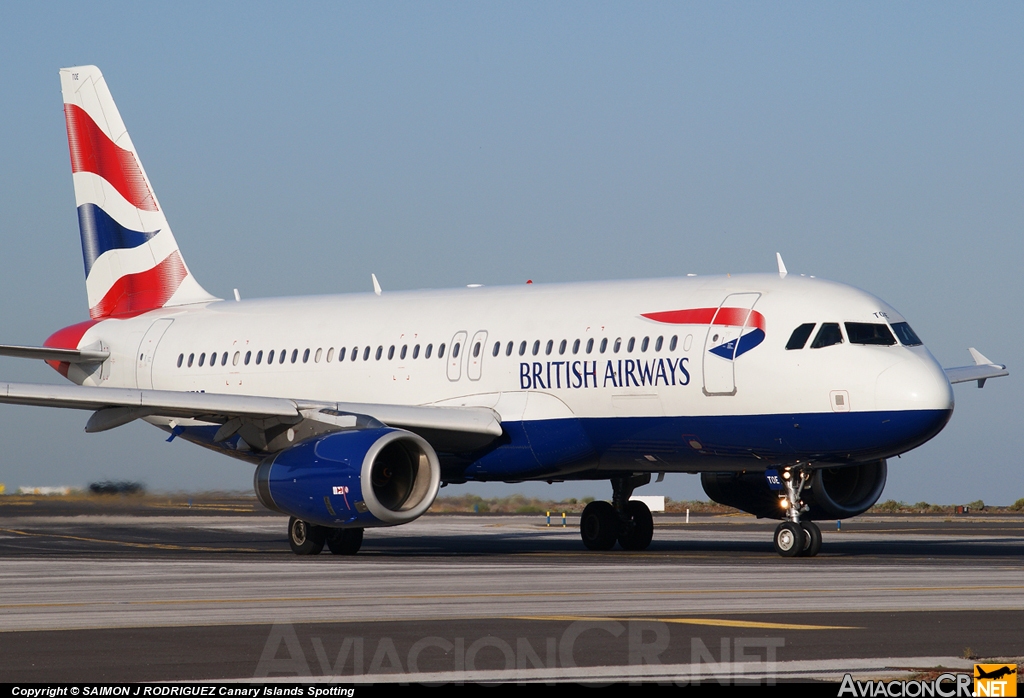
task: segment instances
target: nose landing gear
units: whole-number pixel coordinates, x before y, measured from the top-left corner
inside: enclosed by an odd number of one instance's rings
[[[821,548],[822,542],[821,532],[817,525],[810,521],[800,521],[800,515],[809,511],[809,507],[801,500],[801,493],[810,479],[810,473],[802,468],[796,469],[788,468],[783,471],[782,477],[785,494],[780,497],[782,505],[785,509],[788,521],[781,523],[776,529],[773,540],[775,549],[778,554],[785,557],[812,557],[817,555]]]

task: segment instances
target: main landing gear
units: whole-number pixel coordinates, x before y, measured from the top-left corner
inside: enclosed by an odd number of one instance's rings
[[[598,501],[592,502],[586,506],[581,516],[580,531],[584,545],[591,550],[611,550],[617,541],[623,550],[644,550],[650,545],[653,535],[653,518],[649,509],[643,502],[628,500],[635,488],[650,483],[650,473],[645,473],[626,477],[612,478],[613,496],[612,502]]]
[[[317,526],[306,522],[295,517],[291,517],[288,524],[289,543],[293,552],[298,555],[318,555],[326,544],[331,553],[338,555],[354,555],[359,551],[363,538],[364,529],[360,528],[340,529]]]
[[[800,521],[800,514],[809,511],[809,507],[803,502],[800,496],[811,476],[805,469],[784,469],[782,479],[785,493],[780,499],[788,520],[782,523],[776,528],[773,540],[775,551],[783,557],[813,557],[819,553],[822,543],[822,535],[818,526],[811,521]]]

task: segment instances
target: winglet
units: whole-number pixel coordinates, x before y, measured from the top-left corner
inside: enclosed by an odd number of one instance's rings
[[[374,292],[377,296],[381,296],[382,290],[376,276],[372,272],[371,276],[374,288]]]
[[[781,278],[785,278],[788,273],[781,254],[777,252],[776,254],[778,267],[778,271]]]
[[[974,360],[976,365],[990,365],[994,363],[988,359],[977,350],[972,347],[968,349]]]

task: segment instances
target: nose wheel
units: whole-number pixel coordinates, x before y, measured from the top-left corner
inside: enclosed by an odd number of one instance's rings
[[[801,521],[801,514],[808,512],[810,508],[802,501],[801,494],[810,479],[810,473],[804,468],[785,468],[782,477],[784,493],[780,498],[788,520],[777,526],[773,539],[773,544],[776,552],[783,557],[814,557],[821,551],[822,535],[819,527],[811,521]]]

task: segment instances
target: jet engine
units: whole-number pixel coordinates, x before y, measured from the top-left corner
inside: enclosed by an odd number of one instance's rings
[[[268,508],[314,524],[335,528],[388,526],[410,522],[425,512],[433,502],[439,489],[440,467],[436,452],[422,437],[407,431],[386,427],[336,432],[303,441],[267,458],[256,468],[253,484],[259,501]]]
[[[886,484],[887,468],[885,459],[861,464],[814,469],[809,482],[801,494],[801,498],[811,509],[800,518],[810,520],[843,519],[863,514],[878,500]],[[761,518],[784,519],[785,511],[780,504],[778,492],[770,489],[763,473],[702,473],[701,480],[705,492],[713,501],[745,511]]]

